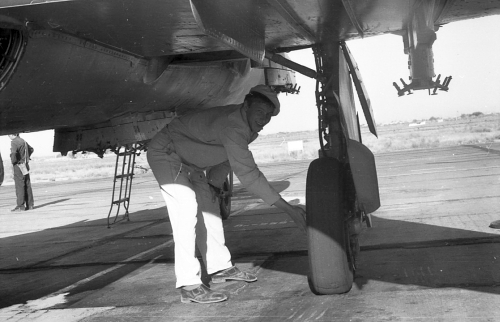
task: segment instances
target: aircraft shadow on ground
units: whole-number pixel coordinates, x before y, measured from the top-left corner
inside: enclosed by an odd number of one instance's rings
[[[385,219],[374,217],[374,227],[365,232],[368,238],[365,240],[371,240],[370,244],[362,247],[358,262],[355,281],[358,288],[362,289],[370,284],[370,280],[384,281],[392,284],[409,285],[428,288],[454,288],[469,289],[500,294],[500,236],[494,233],[490,234],[482,232],[419,223]],[[377,227],[381,227],[379,231],[392,232],[391,236],[377,239]],[[490,223],[484,222],[486,228]]]
[[[37,299],[57,291],[88,276],[82,275],[82,271],[88,270],[89,276],[114,265],[119,264],[128,257],[147,250],[143,248],[134,249],[133,244],[142,244],[141,237],[127,237],[148,227],[155,223],[162,225],[169,222],[166,206],[153,209],[142,210],[130,213],[131,221],[125,221],[122,210],[118,222],[107,229],[108,218],[103,218],[95,220],[80,220],[63,226],[59,226],[30,233],[21,234],[0,238],[0,308],[3,308]],[[116,270],[104,283],[111,283],[152,261],[150,257],[130,262],[132,268]],[[157,244],[165,243],[172,238],[170,233],[162,231],[143,238],[158,241]],[[83,254],[80,262],[74,262],[73,258],[79,254]],[[59,203],[70,199],[62,199],[51,203]],[[102,252],[105,247],[111,248],[109,252]],[[79,293],[81,288],[76,288],[72,292]],[[61,280],[66,281],[67,285],[61,284]],[[115,254],[123,254],[117,258]],[[65,263],[68,257],[70,262]]]
[[[474,290],[496,294],[500,294],[500,236],[496,234],[491,234],[419,223],[385,219],[373,216],[374,227],[363,232],[369,237],[362,240],[367,244],[362,247],[356,263],[357,268],[354,280],[355,287],[361,291],[373,289],[377,285],[378,290],[398,290],[403,285],[419,288],[454,288]],[[279,270],[288,273],[300,275],[308,275],[309,268],[306,254],[299,253],[286,255],[288,264],[293,257],[296,263],[304,262],[296,265],[283,265],[279,263],[280,256],[276,257],[264,264],[265,268]],[[387,234],[380,238],[376,234]],[[261,241],[262,245],[266,243],[265,239]]]
[[[373,216],[374,227],[363,232],[371,242],[363,244],[358,260],[354,282],[356,289],[369,291],[378,282],[384,282],[388,291],[405,285],[417,288],[458,288],[500,294],[500,235],[404,221],[384,219]],[[126,221],[117,224],[118,237],[113,236],[113,231],[106,228],[106,218],[92,221],[84,221],[64,226],[37,232],[3,238],[0,253],[3,263],[0,269],[0,279],[17,276],[25,282],[24,274],[33,274],[37,272],[62,269],[56,265],[50,266],[51,261],[65,257],[65,252],[52,252],[49,246],[56,236],[67,236],[76,227],[86,227],[80,238],[86,234],[91,245],[82,242],[67,252],[72,256],[80,250],[92,258],[96,228],[108,235],[100,241],[98,245],[104,245],[109,242],[120,245],[115,239],[124,237]],[[269,258],[261,265],[267,270],[307,276],[309,271],[306,240],[296,228],[290,227],[284,229],[246,230],[244,234],[237,232],[238,238],[244,238],[253,253]],[[23,282],[21,286],[0,288],[0,299],[10,299],[6,302],[0,301],[0,307],[15,303],[21,303],[59,290],[61,285],[42,287]],[[131,224],[138,224],[149,221],[161,224],[168,222],[166,207],[136,211],[130,214],[132,219]],[[294,250],[282,252],[269,249],[269,244],[278,238],[282,238],[284,244],[289,243],[291,239],[298,239],[299,251]],[[11,265],[3,261],[8,257],[16,256],[34,257],[30,252],[36,252],[43,249],[43,257],[24,265],[13,260]],[[144,238],[155,238],[162,242],[171,236],[158,229],[136,240]],[[235,261],[253,254],[233,247],[228,240],[228,245]],[[75,282],[81,278],[80,271],[74,272],[66,267],[64,271],[66,280]],[[286,180],[271,183],[280,192],[290,185]],[[77,267],[103,265],[93,259],[88,263],[82,263]],[[100,247],[95,247],[96,257],[101,256]],[[410,240],[408,232],[421,238]],[[123,243],[123,248],[129,248],[131,244]],[[238,220],[237,216],[226,221]],[[235,233],[227,232],[226,237]],[[64,202],[63,198],[55,202]],[[147,224],[141,227],[152,227]],[[164,259],[172,262],[172,258]],[[63,238],[65,243],[71,243]],[[36,247],[25,247],[31,245]]]
[[[99,267],[105,267],[116,264],[133,254],[139,253],[145,249],[130,249],[130,242],[136,240],[142,244],[142,238],[151,238],[163,243],[172,238],[166,206],[130,212],[130,221],[124,220],[124,208],[120,211],[116,223],[111,225],[111,229],[107,229],[107,213],[103,213],[103,218],[95,220],[79,220],[70,224],[37,231],[0,238],[0,257],[1,261],[0,270],[0,280],[6,281],[21,279],[21,284],[0,283],[0,308],[38,298],[62,288],[60,284],[50,282],[51,277],[41,278],[45,281],[36,285],[30,285],[29,281],[33,279],[30,274],[39,274],[50,276],[50,271],[64,271],[64,280],[76,282],[81,278],[81,267],[88,267],[92,270]],[[116,253],[123,253],[125,257],[111,260],[107,256],[103,257],[102,249],[109,243]],[[80,253],[85,255],[83,262],[71,264],[59,264],[65,262],[66,257],[73,258]],[[287,181],[270,182],[277,191],[283,191],[291,184]],[[66,198],[42,204],[36,206],[35,210],[54,204],[60,204],[72,199]],[[137,270],[142,264],[147,264],[152,259],[133,261]],[[243,193],[240,200],[251,199],[256,197]],[[113,222],[115,217],[115,210],[112,210],[109,221]],[[159,261],[173,262],[173,258],[165,257]],[[129,236],[136,233],[143,234],[139,237]]]
[[[260,199],[254,195],[250,193],[240,184],[235,184],[233,187],[234,200],[243,201],[251,199]],[[281,181],[271,181],[269,182],[272,187],[279,193],[280,193],[285,190],[290,186],[290,182],[285,180]]]

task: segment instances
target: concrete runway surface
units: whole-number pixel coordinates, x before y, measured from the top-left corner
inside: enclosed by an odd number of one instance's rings
[[[36,207],[33,211],[11,213],[15,199],[14,186],[0,186],[0,321],[377,321],[500,321],[500,231],[488,227],[491,222],[500,218],[500,144],[490,145],[476,145],[376,154],[382,207],[372,215],[374,228],[364,228],[360,238],[361,247],[353,289],[343,295],[319,296],[310,293],[307,280],[308,267],[306,238],[286,215],[276,208],[268,207],[236,184],[232,205],[232,216],[225,222],[226,240],[236,266],[257,273],[259,280],[253,283],[231,282],[210,286],[229,295],[229,301],[209,305],[180,303],[173,270],[173,242],[165,206],[152,174],[136,175],[132,191],[130,221],[118,222],[108,230],[106,220],[111,201],[112,178],[33,184]],[[297,204],[304,204],[306,173],[310,160],[261,165],[261,169],[283,197]]]

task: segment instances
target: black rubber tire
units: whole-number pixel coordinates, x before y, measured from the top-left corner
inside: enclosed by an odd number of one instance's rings
[[[227,176],[222,188],[222,190],[229,194],[224,198],[219,198],[220,213],[223,221],[229,218],[231,210],[231,198],[233,186],[233,175],[232,171],[231,171],[228,176]]]
[[[353,273],[352,266],[349,262],[346,251],[349,246],[347,226],[344,219],[344,173],[342,165],[336,159],[324,157],[313,161],[310,165],[308,170],[306,188],[306,204],[308,237],[309,263],[310,272],[308,278],[310,288],[313,293],[320,295],[347,293],[351,288],[353,283]]]

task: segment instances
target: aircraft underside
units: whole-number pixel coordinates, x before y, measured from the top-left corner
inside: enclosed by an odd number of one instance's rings
[[[309,168],[307,199],[311,289],[318,294],[343,293],[351,288],[357,250],[357,236],[361,222],[370,223],[369,214],[380,206],[374,155],[362,145],[354,99],[355,88],[371,132],[376,135],[376,124],[368,96],[356,64],[345,43],[347,40],[390,33],[402,36],[402,49],[409,57],[409,82],[393,83],[399,96],[417,90],[427,90],[429,94],[449,88],[451,77],[436,77],[433,65],[432,45],[436,39],[436,32],[443,24],[500,13],[500,1],[432,0],[379,0],[375,1],[327,0],[308,1],[298,0],[112,0],[46,1],[38,5],[25,0],[11,0],[0,3],[0,42],[2,54],[0,65],[0,135],[18,132],[55,129],[54,151],[65,153],[72,151],[93,151],[101,155],[106,150],[145,143],[174,117],[190,110],[242,102],[244,96],[255,84],[267,84],[282,92],[296,93],[295,71],[316,79],[319,122],[320,156]],[[313,70],[286,59],[285,52],[312,47],[317,67]]]
[[[90,150],[98,152],[104,149],[146,140],[175,113],[179,115],[192,108],[204,108],[241,102],[244,94],[255,84],[264,83],[290,88],[296,85],[291,69],[316,78],[316,72],[282,58],[281,53],[308,47],[319,48],[346,40],[389,33],[402,35],[404,50],[410,57],[410,83],[395,84],[399,96],[418,89],[447,90],[451,78],[434,78],[432,50],[436,30],[442,25],[450,22],[500,13],[498,1],[400,1],[396,0],[354,1],[245,0],[236,2],[224,0],[205,1],[195,0],[89,0],[67,1],[51,0],[40,3],[24,0],[11,0],[0,3],[0,44],[3,58],[0,62],[0,135],[16,132],[56,129],[54,151],[61,152]]]

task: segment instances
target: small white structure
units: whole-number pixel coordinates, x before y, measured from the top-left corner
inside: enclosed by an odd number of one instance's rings
[[[289,155],[294,152],[298,152],[302,153],[304,149],[303,146],[303,140],[300,140],[296,141],[291,141],[287,142],[288,148],[288,153]]]
[[[412,127],[416,126],[425,125],[426,123],[426,121],[423,121],[419,123],[410,123],[409,126]]]

